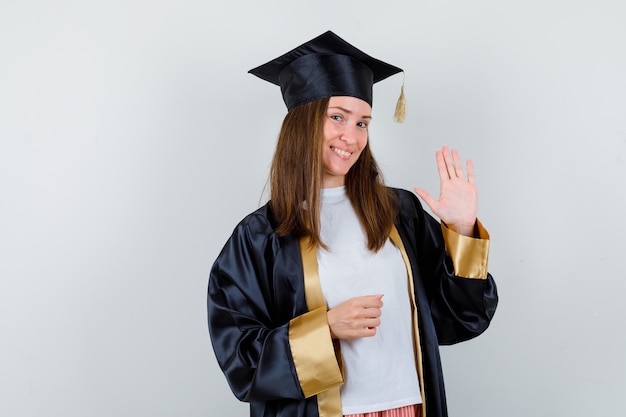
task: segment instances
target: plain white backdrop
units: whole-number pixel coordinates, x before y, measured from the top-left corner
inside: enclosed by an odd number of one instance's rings
[[[626,407],[624,243],[626,231],[626,3],[620,0],[432,1],[278,1],[112,0],[107,2],[4,0],[0,4],[0,416],[7,417],[151,416],[155,417],[246,416],[248,407],[234,399],[214,359],[206,324],[206,288],[209,268],[237,222],[265,201],[264,189],[276,136],[285,111],[278,88],[249,75],[246,71],[330,29],[372,55],[405,69],[408,118],[401,126],[391,120],[403,76],[394,76],[375,86],[371,144],[390,185],[411,189],[419,185],[436,194],[438,186],[434,153],[443,143],[456,147],[475,163],[480,195],[479,216],[492,235],[490,266],[499,286],[501,301],[491,328],[477,340],[442,349],[451,417],[594,416],[621,415]]]

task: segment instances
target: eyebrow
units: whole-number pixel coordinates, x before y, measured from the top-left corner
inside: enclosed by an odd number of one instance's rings
[[[329,110],[333,109],[337,109],[349,114],[353,114],[353,112],[345,108],[338,106],[331,106],[333,107],[328,107]],[[365,115],[361,117],[367,119],[372,119],[372,116],[370,115]]]

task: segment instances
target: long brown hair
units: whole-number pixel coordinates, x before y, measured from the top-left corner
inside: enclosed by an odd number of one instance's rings
[[[278,224],[276,231],[279,235],[294,234],[298,236],[308,235],[316,245],[327,248],[320,236],[320,191],[322,187],[323,167],[322,159],[323,125],[326,118],[329,98],[325,98],[296,107],[287,113],[281,128],[270,172],[270,203]],[[346,192],[365,231],[368,238],[368,250],[377,251],[382,248],[387,239],[397,212],[393,193],[385,185],[378,166],[370,149],[369,139],[359,158],[346,176]]]

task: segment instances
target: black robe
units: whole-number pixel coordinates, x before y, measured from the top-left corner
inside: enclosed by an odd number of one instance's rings
[[[337,408],[338,388],[341,383],[341,361],[338,345],[331,340],[326,319],[326,309],[322,306],[312,306],[305,289],[305,274],[303,270],[303,254],[297,236],[278,236],[274,231],[276,224],[269,203],[248,216],[237,226],[212,267],[208,286],[208,324],[214,351],[233,393],[239,400],[250,402],[250,417],[340,417],[341,409]],[[415,341],[425,417],[446,417],[447,413],[443,378],[438,346],[452,344],[470,339],[482,333],[488,326],[495,311],[498,299],[495,282],[486,269],[488,253],[488,235],[478,222],[480,239],[462,237],[447,229],[424,211],[418,199],[411,193],[404,190],[394,190],[398,198],[399,213],[395,224],[413,285],[413,305],[417,312]],[[479,250],[465,250],[462,246],[469,241],[477,242]]]

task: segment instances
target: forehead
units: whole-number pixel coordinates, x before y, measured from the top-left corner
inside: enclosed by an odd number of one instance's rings
[[[339,107],[350,112],[359,114],[360,115],[371,115],[371,106],[365,101],[361,99],[349,96],[334,96],[330,98],[328,108]]]

